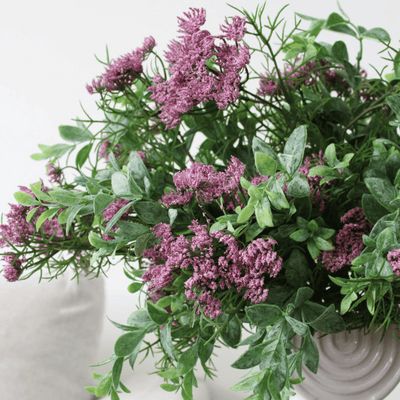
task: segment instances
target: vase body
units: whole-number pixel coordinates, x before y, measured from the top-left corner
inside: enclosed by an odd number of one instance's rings
[[[400,380],[400,340],[393,336],[393,334],[400,336],[400,332],[397,325],[392,325],[381,342],[382,330],[376,333],[372,331],[365,335],[363,330],[359,331],[343,332],[326,336],[318,340],[320,333],[316,333],[315,337],[320,356],[318,374],[314,374],[303,365],[303,376],[305,380],[303,384],[298,384],[294,387],[296,392],[306,400],[383,400],[394,389]],[[297,337],[292,341],[296,347],[300,346],[301,338]]]

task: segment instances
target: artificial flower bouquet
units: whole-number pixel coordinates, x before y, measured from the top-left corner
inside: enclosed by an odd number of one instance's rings
[[[71,267],[79,274],[96,276],[123,260],[130,293],[140,292],[142,300],[125,323],[111,322],[123,332],[115,344],[113,356],[98,365],[112,364],[107,375],[94,374],[99,386],[86,388],[91,393],[117,400],[119,391],[129,391],[119,379],[125,360],[132,369],[137,361],[155,348],[164,354],[156,366],[163,390],[180,392],[184,400],[192,399],[196,364],[212,379],[214,372],[212,356],[217,343],[244,350],[232,366],[250,373],[231,389],[251,393],[246,400],[288,399],[296,384],[302,384],[302,365],[317,374],[318,352],[314,336],[358,329],[386,331],[391,324],[399,323],[400,283],[400,142],[397,129],[400,125],[400,52],[391,46],[389,34],[381,28],[368,29],[352,23],[342,9],[325,20],[299,14],[292,31],[280,34],[281,17],[264,19],[265,4],[252,13],[237,10],[239,15],[227,20],[217,35],[202,29],[206,16],[205,9],[192,9],[178,19],[179,35],[162,58],[154,50],[155,40],[149,36],[139,48],[115,60],[107,59],[105,72],[86,87],[104,113],[104,120],[82,119],[74,126],[60,126],[60,135],[67,143],[39,147],[41,151],[31,157],[36,160],[48,160],[47,173],[53,186],[48,188],[42,180],[20,190],[0,229],[5,278],[12,282],[39,274],[40,279],[53,279]],[[393,70],[370,80],[361,66],[364,43],[371,39],[379,41]],[[336,31],[342,39],[358,40],[361,47],[354,64],[349,58],[346,45],[341,39],[331,44],[316,40],[321,30]],[[262,69],[250,63],[254,53],[265,57]],[[73,182],[65,182],[64,168],[76,169]],[[302,337],[299,348],[291,343],[296,334]],[[197,148],[192,148],[200,134],[205,138]],[[56,161],[66,155],[65,167]],[[71,166],[68,160],[77,152]],[[90,133],[98,125],[98,133]]]

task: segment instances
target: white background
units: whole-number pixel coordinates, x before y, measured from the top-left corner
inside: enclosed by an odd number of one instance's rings
[[[58,135],[58,125],[74,124],[71,118],[84,116],[80,103],[91,116],[100,118],[95,105],[96,96],[90,96],[84,86],[103,72],[104,67],[96,61],[94,55],[106,60],[105,46],[108,45],[110,57],[116,58],[141,46],[144,38],[152,35],[157,43],[156,49],[161,57],[169,42],[177,36],[177,16],[181,16],[190,7],[204,7],[207,12],[207,22],[205,26],[212,34],[219,34],[218,26],[224,22],[224,17],[239,14],[221,1],[176,0],[172,1],[82,0],[61,1],[57,0],[4,1],[0,15],[0,49],[1,53],[0,74],[0,169],[1,173],[0,190],[0,213],[8,213],[8,203],[15,202],[12,194],[18,190],[18,185],[27,186],[45,177],[45,162],[36,162],[30,159],[30,154],[38,152],[37,143],[50,145],[63,142]],[[348,0],[341,3],[353,23],[367,28],[384,27],[392,37],[392,45],[397,48],[400,35],[398,20],[400,8],[397,0]],[[109,274],[107,315],[112,319],[123,323],[134,307],[134,299],[125,290],[127,283],[118,266]],[[335,0],[294,0],[282,15],[288,20],[288,26],[293,26],[294,11],[324,19],[333,11],[338,12]],[[369,72],[369,76],[375,76],[369,62],[380,69],[386,64],[377,53],[381,48],[379,43],[365,42],[365,59],[361,65]],[[219,358],[220,376],[217,385],[230,387],[241,374],[232,375],[231,370],[224,369],[229,365],[225,354]],[[332,43],[336,40],[346,40],[353,61],[358,47],[356,39],[338,34],[325,33],[319,38]],[[119,332],[109,327],[103,341],[105,349],[102,355],[106,358],[111,354],[113,342]],[[275,0],[267,3],[265,14],[274,17],[285,1]],[[254,11],[257,4],[254,0],[243,1],[231,0],[230,4],[240,8],[245,4],[248,11]],[[238,394],[225,392],[217,400],[244,398]],[[396,399],[400,395],[398,391],[387,398]]]

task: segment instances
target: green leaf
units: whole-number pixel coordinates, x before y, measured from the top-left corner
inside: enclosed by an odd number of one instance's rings
[[[161,343],[163,347],[166,352],[170,357],[172,360],[176,361],[176,358],[171,334],[172,324],[172,320],[170,320],[164,327],[160,329],[160,337]]]
[[[46,146],[46,149],[42,148],[43,153],[44,157],[41,159],[54,158],[60,158],[70,150],[76,147],[74,146],[76,145],[59,144],[55,144],[57,145],[50,146]]]
[[[66,235],[68,235],[69,231],[73,221],[74,221],[80,210],[84,207],[85,207],[85,204],[78,204],[78,205],[70,207],[66,224]]]
[[[366,178],[365,181],[367,187],[376,200],[384,207],[389,211],[393,213],[394,209],[389,203],[396,198],[397,192],[394,186],[390,182],[385,179],[377,178]]]
[[[57,209],[51,208],[42,213],[38,219],[37,218],[36,226],[36,230],[38,231],[42,225],[47,219],[51,220],[54,216],[56,214],[57,214],[60,208],[55,208]]]
[[[314,260],[318,258],[320,251],[316,245],[314,239],[312,237],[308,239],[307,244],[307,248],[311,256]]]
[[[284,155],[290,155],[294,158],[291,166],[291,168],[288,172],[292,175],[298,170],[303,160],[304,152],[307,136],[307,130],[305,125],[296,128],[293,132],[289,137],[284,147]]]
[[[135,203],[132,202],[130,202],[124,206],[119,210],[114,215],[107,224],[104,233],[108,233],[119,220],[126,211]]]
[[[259,173],[264,176],[270,176],[275,174],[277,167],[277,165],[274,159],[270,156],[262,152],[256,152],[255,155],[255,159],[256,167]]]
[[[260,139],[255,136],[254,137],[252,143],[252,149],[254,154],[257,152],[261,152],[266,154],[272,158],[276,163],[277,164],[277,168],[280,169],[281,165],[278,157],[269,145],[264,142]]]
[[[251,185],[249,181],[247,180],[242,176],[240,178],[240,183],[242,187],[246,190],[248,190],[249,189]]]
[[[302,14],[296,12],[295,14],[299,16],[301,18],[305,20],[312,21],[317,21],[320,19],[313,17]]]
[[[348,81],[353,88],[355,89],[359,87],[359,86],[362,82],[362,78],[358,69],[353,66],[352,64],[345,60],[343,60],[343,64],[345,68],[345,71],[347,75],[348,79]]]
[[[319,354],[317,346],[315,341],[310,334],[306,336],[302,337],[302,341],[301,346],[302,346],[303,354],[302,358],[304,363],[309,370],[315,374],[317,374],[318,370],[319,358]]]
[[[291,207],[290,206],[282,189],[282,186],[283,188],[285,182],[280,180],[281,178],[279,180],[271,179],[271,183],[272,182],[269,186],[270,192],[266,189],[265,190],[272,205],[278,210],[284,209],[288,209]]]
[[[309,334],[310,331],[309,330],[308,325],[300,321],[289,316],[285,316],[286,321],[290,324],[294,332],[299,335],[304,336],[308,334]]]
[[[247,369],[252,368],[260,364],[261,362],[261,355],[262,351],[266,345],[265,343],[262,343],[258,345],[253,347],[252,347],[240,356],[231,366],[232,368],[239,369]]]
[[[119,396],[118,395],[118,394],[114,388],[115,387],[111,387],[111,400],[120,400]]]
[[[198,358],[198,347],[197,345],[193,345],[181,355],[178,362],[177,369],[179,371],[180,375],[184,375],[191,371],[195,366],[197,362]]]
[[[134,365],[139,354],[143,341],[145,335],[143,334],[138,340],[136,344],[136,346],[133,351],[129,356],[129,365],[131,366],[132,370],[134,369]],[[120,383],[122,389],[125,391],[123,388],[122,383]]]
[[[385,30],[381,28],[374,28],[363,32],[360,36],[360,37],[369,39],[373,39],[379,41],[387,42],[390,41],[390,37],[386,30]]]
[[[147,246],[148,243],[152,235],[151,233],[146,233],[139,236],[136,241],[134,249],[136,257],[137,256],[138,257],[142,256],[143,252],[146,250]]]
[[[267,304],[258,304],[246,307],[245,310],[247,316],[253,325],[260,327],[266,327],[274,324],[279,319],[283,318],[283,314],[280,308],[275,305]]]
[[[148,333],[153,331],[157,329],[158,327],[150,317],[146,309],[141,309],[134,311],[129,317],[127,323],[131,326],[144,328]]]
[[[309,231],[314,232],[314,233],[318,231],[319,228],[317,222],[315,220],[311,220],[310,222],[309,220],[307,227]]]
[[[117,355],[116,357],[114,353],[111,357],[106,360],[99,363],[95,364],[88,365],[88,367],[96,367],[104,365],[109,363],[113,361],[117,358]]]
[[[323,108],[326,113],[336,122],[343,124],[349,123],[352,117],[352,114],[348,106],[348,104],[341,99],[337,97],[331,97],[324,103]],[[329,175],[334,175],[333,173]]]
[[[362,208],[365,215],[368,221],[374,224],[385,215],[389,214],[389,211],[378,202],[373,195],[369,194],[363,194],[362,199]]]
[[[396,237],[391,228],[389,227],[385,229],[378,235],[378,236],[376,240],[377,251],[380,252],[387,250],[389,246],[396,244],[397,242]]]
[[[119,220],[117,223],[119,230],[117,231],[118,235],[122,236],[125,240],[131,241],[135,240],[141,235],[150,233],[150,231],[149,227],[138,223],[133,223],[129,221],[123,221]]]
[[[38,184],[32,185],[31,183],[30,187],[36,198],[43,201],[52,203],[53,202],[52,198],[43,192],[41,190],[41,182],[36,183]]]
[[[326,156],[329,167],[333,168],[335,166],[336,162],[336,152],[335,145],[336,144],[332,143],[326,148],[325,152],[325,156]]]
[[[288,370],[286,353],[284,344],[281,338],[274,337],[265,342],[266,346],[263,350],[261,357],[261,363],[260,368],[271,368],[274,374],[274,379],[276,387],[278,393],[282,390],[285,384]]]
[[[398,119],[400,119],[400,96],[395,95],[391,95],[386,97],[386,101],[389,106],[394,112],[397,116]]]
[[[122,172],[115,172],[112,176],[112,189],[115,194],[116,195],[120,197],[123,196],[129,196],[131,195],[131,191],[130,184],[129,184],[127,176]]]
[[[73,206],[77,205],[83,200],[82,195],[80,192],[74,192],[66,190],[60,189],[56,189],[47,193],[51,196],[53,202],[56,202],[65,206]]]
[[[94,204],[94,214],[96,215],[100,215],[115,199],[115,197],[101,193],[100,193],[95,196],[93,204]]]
[[[229,346],[233,348],[236,348],[241,338],[241,325],[238,319],[234,316],[235,317],[231,318],[228,324],[221,332],[221,336],[225,343]],[[226,315],[226,319],[227,321],[229,316],[227,314],[223,314],[224,318]]]
[[[50,158],[51,157],[44,155],[46,154],[40,153],[35,153],[30,156],[34,161],[40,161],[44,160],[48,158]],[[91,387],[84,387],[86,388],[93,388]],[[87,390],[89,389],[85,389]]]
[[[127,289],[129,293],[135,293],[139,291],[142,288],[143,284],[144,283],[138,282],[134,282],[130,284]]]
[[[365,264],[373,255],[373,253],[363,253],[351,261],[351,265],[356,266],[360,266]]]
[[[145,223],[153,225],[160,223],[169,223],[169,218],[167,209],[163,208],[160,204],[147,201],[141,201],[134,204],[133,206],[140,219],[142,219]]]
[[[170,392],[177,391],[180,387],[179,385],[165,384],[161,384],[160,387],[164,390],[168,392]]]
[[[31,222],[30,221],[35,213],[39,208],[40,207],[38,207],[33,209],[27,214],[26,220],[27,222]]]
[[[326,28],[329,28],[335,25],[341,24],[345,23],[345,24],[349,21],[347,21],[340,15],[334,12],[330,14],[326,22]]]
[[[112,370],[112,376],[113,384],[115,388],[118,388],[121,374],[123,366],[124,358],[125,357],[118,357],[115,361]]]
[[[257,201],[255,205],[255,209],[256,219],[259,226],[263,229],[266,227],[272,227],[274,226],[273,221],[273,217],[270,204],[268,198],[264,197],[261,201]]]
[[[312,327],[318,331],[329,334],[337,333],[341,332],[345,330],[345,326],[344,322],[339,313],[337,313],[333,304],[331,304],[320,316],[313,321],[309,322]]]
[[[61,125],[58,129],[59,129],[60,136],[66,141],[72,142],[74,143],[78,143],[90,140],[93,138],[93,135],[87,130],[82,129],[78,127]]]
[[[317,165],[319,166],[312,167],[309,171],[308,177],[309,175],[309,177],[317,175],[320,176],[332,176],[334,173],[330,167],[322,165]]]
[[[291,253],[289,259],[285,261],[283,267],[285,271],[285,275],[288,283],[292,286],[297,288],[298,287],[305,286],[310,276],[311,271],[309,267],[308,262],[304,254],[298,249],[294,249]]]
[[[265,375],[267,371],[267,369],[265,369],[245,379],[231,387],[230,390],[235,391],[239,391],[248,392],[252,390],[257,385],[261,382]]]
[[[138,332],[143,331],[143,328],[130,326],[128,325],[123,325],[111,320],[111,319],[107,317],[107,318],[111,323],[112,325],[121,330],[129,332]]]
[[[314,293],[312,289],[308,287],[302,287],[297,290],[297,291],[294,304],[295,308],[299,308],[300,307],[313,296],[313,292]]]
[[[299,176],[295,176],[292,181],[290,181],[287,187],[287,196],[300,198],[301,197],[305,197],[310,195],[310,187],[307,180]]]
[[[316,245],[319,250],[324,251],[330,251],[334,250],[334,247],[331,242],[325,240],[320,237],[316,236],[314,236],[314,240]]]
[[[135,349],[138,343],[141,342],[145,335],[144,328],[142,331],[136,332],[131,332],[121,335],[117,340],[115,344],[114,351],[116,356],[121,357],[129,356]]]
[[[297,242],[303,242],[307,240],[310,236],[310,233],[308,229],[301,229],[292,233],[289,237],[293,240]]]
[[[82,167],[85,163],[89,157],[93,144],[91,142],[80,149],[76,157],[76,161],[75,162],[78,169]]]
[[[157,307],[156,305],[148,301],[147,303],[147,307],[148,313],[150,317],[153,321],[159,325],[163,325],[164,324],[168,321],[169,317],[168,313],[165,309]]]
[[[108,154],[108,161],[111,165],[114,172],[120,172],[120,168],[117,162],[114,154],[113,151],[110,151]]]
[[[315,235],[323,239],[329,239],[335,232],[335,230],[333,229],[324,228],[320,227]]]
[[[94,394],[98,397],[102,397],[107,396],[112,384],[112,379],[111,375],[106,375],[100,382],[96,389],[96,393]]]
[[[106,243],[99,235],[92,231],[89,235],[88,238],[91,245],[95,247],[100,248]]]
[[[357,38],[357,33],[346,24],[338,24],[331,26],[326,29],[337,32],[342,33],[353,36],[353,37]]]
[[[41,204],[30,195],[24,192],[17,192],[14,194],[14,198],[15,198],[17,202],[24,206],[30,206],[39,205]]]
[[[61,212],[58,216],[58,220],[60,224],[66,224],[70,210],[70,208],[67,208]]]
[[[252,216],[255,210],[255,206],[254,203],[249,203],[247,206],[242,209],[237,219],[237,223],[240,224],[245,222],[249,220]]]

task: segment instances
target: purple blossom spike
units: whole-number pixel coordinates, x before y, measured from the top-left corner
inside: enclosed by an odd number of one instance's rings
[[[387,259],[387,260],[391,265],[396,277],[400,276],[400,249],[395,249],[393,250],[388,252]]]

